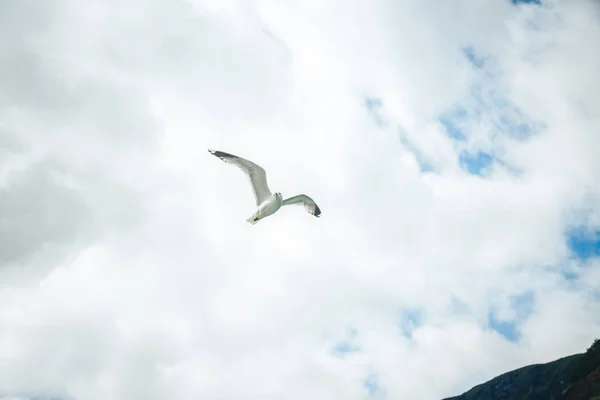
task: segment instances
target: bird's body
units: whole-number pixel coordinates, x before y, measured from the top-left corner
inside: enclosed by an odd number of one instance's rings
[[[282,195],[280,193],[276,193],[259,205],[257,209],[246,221],[252,224],[256,224],[259,220],[271,215],[278,211],[281,207],[283,203]]]
[[[256,210],[246,221],[254,225],[260,220],[265,218],[277,212],[283,205],[298,204],[303,205],[309,213],[317,217],[321,215],[321,210],[317,205],[309,196],[302,194],[294,196],[284,200],[280,192],[272,193],[268,187],[267,183],[265,170],[253,162],[231,154],[219,151],[209,149],[208,151],[225,162],[234,165],[242,170],[250,178],[257,208]]]

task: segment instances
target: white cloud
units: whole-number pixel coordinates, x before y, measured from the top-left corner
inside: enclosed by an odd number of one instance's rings
[[[598,83],[594,75],[600,64],[594,45],[600,38],[598,5],[590,1],[558,1],[545,8],[463,0],[450,7],[431,1],[321,2],[223,1],[79,2],[68,0],[40,3],[31,0],[6,2],[0,16],[2,66],[0,104],[0,233],[4,239],[0,247],[0,394],[65,393],[75,399],[248,399],[367,399],[366,378],[374,380],[381,398],[435,399],[455,394],[508,369],[584,350],[599,331],[598,262],[581,267],[569,261],[563,229],[574,222],[600,222],[598,173]],[[288,208],[252,227],[243,221],[253,210],[251,191],[242,174],[206,153],[211,147],[250,158],[267,168],[270,187],[287,195],[303,192],[315,197],[324,213],[318,220],[298,208]],[[494,102],[499,94],[543,128],[524,142],[488,130],[506,112]],[[459,167],[460,150],[496,150],[507,164],[522,171],[519,177],[496,165],[488,178],[472,176]],[[463,120],[464,143],[447,138],[438,119],[456,106],[479,110],[480,118]],[[511,343],[487,325],[492,309],[500,320],[516,321],[520,341]],[[400,143],[400,133],[433,165],[434,173],[422,173],[413,154]],[[461,50],[467,46],[490,58],[483,70],[472,69]],[[332,350],[354,329],[356,351],[341,357]],[[365,106],[365,95],[382,99],[380,127]],[[420,315],[409,338],[403,332],[405,310],[418,310]],[[519,311],[510,299],[532,293],[531,314]],[[582,271],[578,280],[565,280],[562,269]],[[472,98],[471,89],[482,86],[483,106]]]

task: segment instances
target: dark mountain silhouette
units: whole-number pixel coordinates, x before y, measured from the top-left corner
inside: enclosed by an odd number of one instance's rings
[[[520,368],[503,374],[485,383],[476,386],[461,395],[445,399],[443,400],[600,400],[600,340],[596,339],[585,353],[572,355],[544,364],[536,364]]]

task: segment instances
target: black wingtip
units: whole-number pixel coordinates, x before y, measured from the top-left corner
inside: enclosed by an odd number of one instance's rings
[[[317,205],[315,208],[315,211],[313,215],[318,218],[319,218],[321,214],[321,210],[320,209]]]
[[[208,149],[209,153],[210,153],[215,156],[222,159],[225,158],[232,158],[237,157],[229,153],[224,152],[212,149]]]

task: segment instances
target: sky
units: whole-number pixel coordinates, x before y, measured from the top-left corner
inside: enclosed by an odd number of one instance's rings
[[[600,2],[591,0],[544,0],[540,2],[459,0],[303,0],[87,0],[5,0],[0,6],[0,289],[0,398],[5,400],[194,399],[221,400],[438,399],[453,396],[508,370],[584,351],[600,333],[600,81]],[[305,192],[315,199],[323,213],[317,219],[298,207],[288,207],[252,226],[244,221],[255,210],[250,185],[242,173],[207,153],[208,147],[251,159],[266,169],[270,188],[286,197]]]

